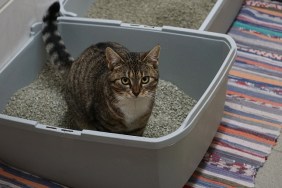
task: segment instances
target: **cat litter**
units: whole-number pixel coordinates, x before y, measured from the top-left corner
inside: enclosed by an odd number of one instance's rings
[[[173,1],[169,0],[148,0],[138,1],[138,3],[134,0],[118,0],[114,1],[106,0],[95,0],[92,6],[87,12],[87,17],[93,18],[108,19],[120,20],[127,23],[141,24],[155,26],[160,26],[167,25],[188,28],[198,29],[216,2],[218,0],[188,0],[190,1],[176,0]]]
[[[42,72],[34,82],[16,92],[11,98],[3,112],[3,114],[37,121],[43,124],[68,128],[71,123],[66,111],[67,107],[66,103],[63,97],[61,79],[50,66],[45,66]],[[168,134],[176,130],[184,120],[191,108],[196,104],[197,101],[188,96],[171,83],[163,80],[160,80],[157,91],[155,103],[152,114],[147,127],[144,133],[144,137],[160,137]]]

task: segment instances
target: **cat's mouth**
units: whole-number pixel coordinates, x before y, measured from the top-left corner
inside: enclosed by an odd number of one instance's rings
[[[135,100],[143,99],[147,97],[142,95],[138,94],[140,95],[135,96],[137,95],[132,95],[128,98],[130,99]]]
[[[139,95],[130,94],[125,98],[132,100],[133,101],[137,101],[142,99],[143,100],[149,100],[153,98],[152,94],[150,93],[141,93],[141,91]]]
[[[137,95],[132,95],[131,98],[134,99],[142,98],[143,97],[139,95],[135,96]]]

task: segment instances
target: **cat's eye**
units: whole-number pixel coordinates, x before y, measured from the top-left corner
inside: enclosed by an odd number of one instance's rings
[[[150,81],[150,77],[148,76],[144,76],[141,81],[143,83],[141,84],[146,84]]]
[[[125,77],[122,77],[121,79],[121,83],[124,85],[129,85],[130,83],[130,82],[129,78]]]

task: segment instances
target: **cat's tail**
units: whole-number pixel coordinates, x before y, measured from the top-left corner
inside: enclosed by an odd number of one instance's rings
[[[57,66],[59,70],[63,72],[70,67],[74,59],[68,52],[60,34],[58,31],[57,21],[57,17],[60,16],[60,3],[58,2],[54,2],[48,9],[45,16],[43,18],[43,24],[44,24],[42,32],[42,37],[45,44],[45,46],[46,50],[49,55],[50,59],[51,62]]]

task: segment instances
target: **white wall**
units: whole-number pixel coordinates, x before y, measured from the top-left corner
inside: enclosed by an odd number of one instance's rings
[[[0,0],[0,69],[17,51],[29,38],[30,28],[32,25],[34,23],[42,20],[42,16],[44,15],[47,8],[54,0]]]

